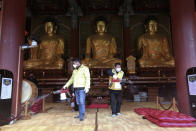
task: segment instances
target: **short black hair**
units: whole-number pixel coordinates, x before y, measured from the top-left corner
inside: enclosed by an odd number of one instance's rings
[[[117,62],[119,63],[115,63],[114,66],[116,67],[118,65],[122,66],[121,65],[121,63]]]
[[[72,62],[79,62],[80,64],[80,59],[76,57],[72,59]]]

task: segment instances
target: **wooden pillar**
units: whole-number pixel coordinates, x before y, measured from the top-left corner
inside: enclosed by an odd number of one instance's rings
[[[128,14],[124,14],[123,18],[124,17],[123,33],[124,47],[124,56],[125,60],[130,54],[131,56],[131,48],[132,50],[131,45],[130,40],[131,42],[130,37],[130,15]]]
[[[187,86],[186,79],[186,72],[188,68],[192,67],[196,67],[196,59],[195,61],[196,55],[196,35],[195,18],[194,13],[195,9],[194,5],[194,0],[187,0],[189,1],[181,0],[170,0],[171,12],[172,32],[173,44],[175,57],[176,71],[176,84],[178,97],[179,111],[186,114],[191,114],[189,99]]]
[[[1,29],[1,33],[0,38],[1,36],[0,47],[0,69],[4,69],[8,70],[12,72],[14,76],[13,86],[12,99],[12,112],[16,117],[20,111],[21,101],[21,92],[22,72],[22,67],[23,63],[21,49],[20,50],[21,45],[24,41],[25,18],[26,0],[3,0],[2,5],[2,10],[1,15],[2,13]]]
[[[127,58],[130,54],[131,56],[131,47],[130,43],[131,45],[130,40],[130,28],[129,27],[125,27],[123,28],[123,32],[124,46],[124,57]]]
[[[71,56],[74,57],[79,57],[79,38],[78,23],[78,16],[76,15],[72,15],[71,18],[72,18],[72,22],[71,35]]]

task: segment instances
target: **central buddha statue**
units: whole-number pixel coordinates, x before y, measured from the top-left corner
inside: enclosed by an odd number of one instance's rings
[[[47,21],[45,24],[45,35],[44,35],[40,38],[41,42],[37,48],[33,49],[31,49],[30,59],[24,61],[24,68],[27,69],[62,69],[64,64],[64,60],[61,58],[64,53],[64,43],[63,39],[56,35],[55,25],[54,22],[50,21]]]
[[[157,32],[158,26],[158,24],[156,20],[154,19],[149,19],[147,22],[147,26],[146,33],[139,37],[138,42],[138,48],[142,53],[142,55],[140,59],[138,60],[140,67],[174,67],[174,59],[172,55],[170,54],[169,50],[168,41],[166,37],[162,35]]]
[[[116,55],[117,51],[117,47],[115,38],[106,32],[106,22],[103,18],[101,19],[97,19],[96,22],[96,34],[92,35],[87,38],[86,47],[86,52],[85,59],[81,62],[84,64],[90,67],[97,68],[109,68],[113,67],[114,63],[120,62],[121,64],[121,60],[117,58],[113,57]]]

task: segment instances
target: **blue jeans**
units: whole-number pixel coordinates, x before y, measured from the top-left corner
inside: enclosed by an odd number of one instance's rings
[[[85,99],[86,95],[84,90],[82,89],[83,90],[77,89],[75,90],[76,102],[79,108],[79,117],[80,119],[84,119],[85,113]]]

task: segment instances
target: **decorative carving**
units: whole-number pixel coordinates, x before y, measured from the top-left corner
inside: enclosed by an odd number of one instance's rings
[[[65,0],[28,0],[27,2],[29,3],[27,4],[31,6],[31,10],[36,13],[43,14],[59,14],[57,15],[62,14],[64,14],[66,10],[67,6],[67,4]]]
[[[66,13],[66,16],[70,16],[74,15],[81,16],[83,15],[82,11],[80,7],[76,1],[77,0],[68,0],[69,5],[68,10]]]
[[[132,15],[134,13],[132,4],[133,0],[124,0],[124,2],[120,7],[119,11],[119,15],[122,15],[127,14]]]
[[[127,65],[128,73],[133,74],[137,73],[135,71],[135,62],[136,58],[130,55],[130,56],[126,58],[127,62]]]

